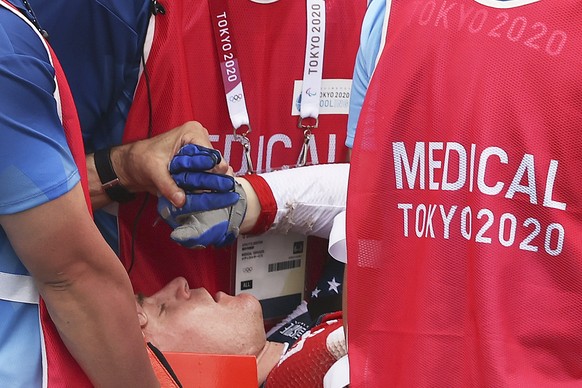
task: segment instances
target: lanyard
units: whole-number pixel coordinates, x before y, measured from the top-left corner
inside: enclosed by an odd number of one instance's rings
[[[232,32],[230,27],[227,0],[208,0],[214,32],[215,45],[219,59],[222,78],[228,110],[234,130],[235,139],[244,147],[245,162],[249,173],[254,172],[250,152],[250,142],[247,136],[251,131],[250,123],[243,86],[241,74],[238,64],[238,57]],[[307,32],[299,119],[298,128],[303,129],[304,139],[297,165],[302,166],[306,164],[310,141],[312,137],[312,129],[317,128],[318,124],[323,66],[323,57],[325,42],[326,15],[325,10],[325,0],[306,0],[307,6]],[[241,134],[237,133],[238,129],[244,126],[248,127],[246,131]]]
[[[312,129],[318,128],[318,120],[320,104],[321,89],[325,40],[326,18],[325,0],[306,0],[307,4],[307,33],[305,53],[303,79],[301,96],[300,111],[300,117],[298,123],[298,128],[303,129],[304,137],[303,145],[297,163],[298,167],[306,164],[309,147],[312,136]]]
[[[235,139],[242,145],[244,149],[245,161],[248,173],[254,173],[250,152],[250,142],[247,136],[251,131],[250,122],[244,92],[241,74],[238,64],[238,58],[237,53],[233,39],[232,31],[230,27],[227,0],[208,0],[214,32],[215,44],[220,64],[221,73],[229,115],[233,126]],[[236,132],[243,126],[247,126],[247,130],[240,134]]]

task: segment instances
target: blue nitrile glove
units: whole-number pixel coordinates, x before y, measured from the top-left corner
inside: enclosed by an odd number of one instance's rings
[[[187,199],[192,198],[190,208],[200,208],[200,211],[187,211],[175,208],[168,200],[163,197],[158,198],[158,212],[174,229],[170,237],[178,243],[189,248],[202,248],[213,245],[217,247],[221,247],[231,244],[238,236],[240,227],[246,212],[246,194],[240,184],[234,181],[234,191],[225,193],[213,193],[187,194]],[[226,195],[238,198],[232,206],[217,208],[212,206],[227,203]],[[198,206],[193,204],[198,202]]]

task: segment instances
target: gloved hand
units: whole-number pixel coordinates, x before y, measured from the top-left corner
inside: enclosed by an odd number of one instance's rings
[[[158,212],[161,216],[174,230],[171,235],[172,239],[187,247],[205,247],[210,245],[223,246],[232,242],[238,235],[238,231],[246,210],[246,196],[243,189],[235,181],[231,176],[203,172],[211,169],[221,161],[220,153],[216,150],[210,149],[192,144],[188,144],[181,149],[171,161],[169,167],[170,173],[178,186],[186,192],[186,204],[181,208],[175,208],[165,197],[158,197]]]
[[[183,172],[198,172],[210,170],[220,163],[222,159],[220,152],[217,150],[194,144],[183,145],[170,162],[169,166],[169,170],[171,174]]]
[[[246,194],[242,186],[233,179],[234,185],[234,191],[225,193],[213,193],[187,194],[187,201],[191,203],[190,208],[197,208],[202,210],[188,212],[183,209],[176,209],[166,198],[160,197],[158,201],[158,212],[174,229],[170,236],[174,241],[188,248],[203,248],[212,245],[222,247],[231,244],[239,234],[240,227],[246,212]],[[211,209],[218,204],[227,203],[226,196],[238,198],[232,206]]]

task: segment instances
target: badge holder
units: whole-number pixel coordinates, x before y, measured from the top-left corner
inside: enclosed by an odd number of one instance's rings
[[[251,131],[250,126],[247,126],[247,130],[241,134],[237,133],[238,128],[234,128],[234,136],[235,140],[241,144],[243,148],[244,162],[246,166],[247,170],[246,174],[252,174],[255,172],[251,157],[250,142],[248,135]]]
[[[323,74],[323,66],[325,41],[326,11],[324,0],[306,0],[306,6],[307,12],[306,17],[307,25],[303,77],[300,107],[300,117],[298,123],[298,128],[303,129],[304,141],[299,156],[297,164],[298,167],[305,166],[307,162],[307,157],[312,137],[312,130],[318,127],[318,122]],[[305,123],[308,119],[315,121],[311,123]],[[313,47],[318,48],[313,51]]]
[[[314,118],[315,122],[314,124],[305,124],[304,121],[306,118],[300,117],[298,123],[298,128],[303,129],[304,140],[301,149],[297,163],[297,166],[300,167],[307,165],[307,158],[309,150],[311,140],[313,135],[312,130],[318,128],[318,118]]]

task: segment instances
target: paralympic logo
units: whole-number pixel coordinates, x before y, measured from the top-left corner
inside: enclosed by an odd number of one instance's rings
[[[300,93],[297,98],[296,103],[295,101],[297,111],[301,112],[302,93]],[[313,89],[309,88],[304,93],[310,97],[316,96],[317,92],[311,90]]]
[[[316,95],[318,93],[316,92],[311,90],[311,88],[308,88],[305,93],[309,96],[312,97]]]

